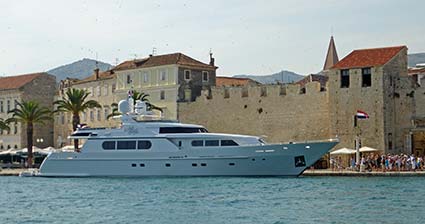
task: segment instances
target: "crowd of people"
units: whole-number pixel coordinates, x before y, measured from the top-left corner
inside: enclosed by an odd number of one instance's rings
[[[424,166],[425,157],[404,154],[394,155],[393,154],[381,155],[375,153],[371,153],[366,155],[362,155],[359,163],[356,163],[355,155],[350,158],[349,165],[344,167],[341,157],[331,158],[330,163],[332,170],[340,170],[347,169],[351,170],[370,171],[380,171],[384,172],[389,171],[410,171],[425,170],[425,164]]]

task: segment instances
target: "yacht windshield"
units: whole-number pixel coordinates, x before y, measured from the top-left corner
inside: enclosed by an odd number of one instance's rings
[[[159,133],[205,133],[209,132],[204,128],[192,127],[160,127]]]

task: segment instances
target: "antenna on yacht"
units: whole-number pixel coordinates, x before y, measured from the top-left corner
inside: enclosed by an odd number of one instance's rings
[[[131,88],[128,92],[128,97],[129,111],[130,113],[134,113],[134,104],[133,91]]]

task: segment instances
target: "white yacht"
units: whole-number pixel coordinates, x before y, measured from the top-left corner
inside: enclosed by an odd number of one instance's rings
[[[47,156],[41,165],[38,176],[74,177],[103,176],[298,176],[307,168],[311,166],[339,142],[336,138],[323,141],[279,144],[266,144],[261,137],[252,136],[214,133],[209,133],[205,127],[199,125],[183,124],[176,121],[156,120],[147,120],[139,121],[135,118],[146,113],[144,103],[139,101],[136,104],[136,109],[132,110],[130,101],[120,101],[119,109],[124,114],[120,116],[122,123],[121,128],[80,128],[72,134],[70,138],[86,139],[82,149],[78,152],[62,152],[52,153]]]

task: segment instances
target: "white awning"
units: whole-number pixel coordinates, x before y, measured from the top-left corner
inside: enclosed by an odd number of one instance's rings
[[[373,148],[365,146],[359,149],[360,152],[373,152],[380,151],[380,150]]]
[[[352,149],[346,148],[343,148],[330,152],[331,155],[342,154],[355,154],[356,152],[357,151]]]

